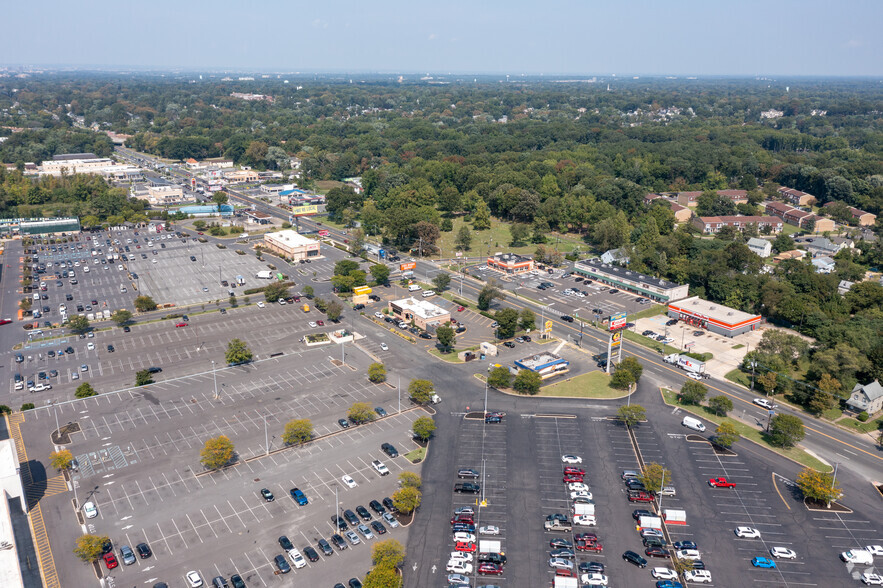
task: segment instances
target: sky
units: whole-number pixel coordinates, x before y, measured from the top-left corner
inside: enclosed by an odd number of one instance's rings
[[[60,66],[273,72],[566,74],[589,75],[881,76],[883,68],[883,37],[878,30],[883,20],[883,2],[876,0],[581,0],[450,0],[444,1],[356,0],[187,0],[89,0],[77,3],[45,0],[38,2],[11,2],[3,8],[4,27],[0,40],[0,66]]]

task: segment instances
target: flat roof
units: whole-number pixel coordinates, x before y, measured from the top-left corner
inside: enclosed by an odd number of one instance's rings
[[[448,311],[440,307],[425,300],[419,300],[412,297],[391,301],[391,304],[405,310],[409,311],[425,320],[435,319],[450,314]]]
[[[512,264],[518,264],[531,262],[532,258],[528,256],[524,256],[512,253],[506,253],[502,254],[499,254],[492,256],[492,259],[499,263]]]
[[[8,542],[13,548],[0,550],[0,585],[10,588],[18,588],[24,586],[19,559],[19,555],[16,545],[11,513],[8,500],[11,496],[2,488],[13,487],[21,488],[21,483],[18,471],[19,465],[17,453],[12,439],[0,440],[0,477],[3,481],[0,485],[0,542]]]
[[[756,315],[727,307],[718,303],[711,302],[695,296],[673,303],[669,303],[669,307],[684,311],[690,314],[701,315],[720,322],[728,324],[736,324],[755,319],[760,319],[760,315]]]
[[[678,284],[662,279],[649,276],[628,269],[620,266],[605,264],[598,259],[590,259],[577,262],[578,265],[624,280],[648,284],[663,289],[669,289],[678,287]]]
[[[537,370],[566,361],[559,355],[549,352],[544,351],[537,354],[526,357],[515,361],[515,364],[528,369]]]
[[[264,240],[268,239],[271,241],[291,247],[302,246],[314,244],[318,242],[306,237],[291,229],[287,229],[281,231],[264,234]]]

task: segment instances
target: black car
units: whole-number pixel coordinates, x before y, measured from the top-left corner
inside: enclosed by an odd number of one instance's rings
[[[348,509],[344,511],[343,515],[347,522],[351,525],[355,526],[359,524],[359,521],[355,514],[352,510]]]
[[[424,331],[419,333],[419,337],[425,339],[432,339],[432,336],[428,333]]]
[[[572,548],[573,546],[572,542],[566,539],[560,538],[555,538],[550,541],[550,548]]]
[[[260,490],[261,497],[262,496],[266,502],[270,502],[274,501],[274,496],[270,490],[265,488],[264,488]]]
[[[378,521],[372,521],[371,526],[378,535],[382,535],[386,533],[387,532],[383,524]]]
[[[523,342],[528,342],[528,343],[532,341],[531,337],[529,335],[525,335],[521,338],[525,341]]]
[[[114,346],[109,344],[108,346],[107,344],[107,351],[112,353],[112,352],[116,351],[115,350]]]
[[[677,324],[678,320],[676,319],[670,319],[672,320],[668,320],[665,324],[668,326],[672,326]]]
[[[131,332],[131,328],[128,326],[124,326],[123,328],[124,332],[128,333]]]
[[[375,411],[380,417],[384,417],[388,416],[388,413],[381,407],[375,407]]]
[[[372,516],[364,506],[360,505],[355,509],[359,516],[365,521],[370,521],[372,518]]]
[[[500,565],[505,565],[507,562],[507,557],[500,553],[480,553],[478,556],[478,562],[483,563],[492,563]],[[554,555],[554,551],[551,557],[569,557],[564,555]],[[574,556],[570,556],[571,558]]]
[[[196,261],[196,257],[192,255],[191,254],[190,259],[193,263],[194,262]]]
[[[399,454],[397,450],[394,446],[389,443],[383,443],[381,446],[382,451],[388,455],[389,457],[394,458],[398,456]]]
[[[292,570],[290,566],[283,555],[276,555],[274,559],[276,565],[280,573],[288,573]]]
[[[324,539],[319,539],[317,543],[323,554],[327,556],[333,555],[334,551],[328,541]]]
[[[549,557],[556,558],[572,559],[575,557],[575,553],[573,549],[566,548],[552,549]]]
[[[158,367],[150,367],[146,370],[151,374],[160,373],[163,371],[162,368]]]
[[[706,566],[703,561],[699,560],[692,560],[691,565],[692,563],[692,568],[695,570],[705,570]]]
[[[136,545],[136,550],[141,558],[143,559],[151,557],[152,553],[149,547],[146,543],[140,543]]]
[[[605,568],[604,564],[599,562],[580,562],[578,570],[579,569],[580,573],[603,573]]]
[[[562,320],[566,322],[574,322],[574,318],[571,316],[567,315],[563,315],[559,318]]]
[[[304,554],[311,562],[315,562],[319,560],[319,556],[317,551],[310,546],[304,547]]]
[[[673,544],[675,549],[680,550],[684,550],[691,549],[695,550],[698,549],[697,545],[695,542],[688,540],[683,541],[678,541]]]
[[[642,481],[635,479],[631,478],[625,482],[629,490],[636,491],[647,491]]]
[[[502,418],[498,416],[487,416],[485,419],[485,423],[500,423],[502,422]]]
[[[351,578],[348,582],[349,588],[362,588],[363,586],[362,582],[356,578]]]
[[[348,528],[346,521],[341,517],[337,515],[333,515],[331,520],[334,525],[341,531],[346,531]]]
[[[338,419],[338,424],[345,429],[350,427],[349,423],[347,419]]]
[[[231,576],[230,580],[233,588],[246,588],[246,585],[239,574],[235,574]]]
[[[380,502],[376,500],[372,500],[369,504],[370,508],[380,516],[386,512],[384,508]]]
[[[102,546],[102,555],[104,555],[113,551],[113,546],[112,541],[108,539],[108,540],[103,543]]]
[[[278,541],[283,550],[288,551],[294,548],[293,544],[291,542],[285,535],[278,537]]]
[[[506,341],[502,344],[508,348],[515,348],[515,343],[511,341]]]
[[[54,358],[56,354],[54,350],[49,350],[47,353],[47,354],[49,358]]]
[[[385,497],[382,501],[383,506],[390,512],[396,512],[392,499],[388,497]]]
[[[348,544],[346,542],[343,537],[338,534],[334,534],[331,536],[331,540],[334,544],[339,550],[344,550],[348,548]]]
[[[631,550],[623,552],[622,559],[637,566],[644,569],[647,565],[647,560],[639,554]]]

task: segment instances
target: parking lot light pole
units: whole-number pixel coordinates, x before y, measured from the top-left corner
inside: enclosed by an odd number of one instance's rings
[[[266,455],[268,456],[269,454],[269,438],[268,431],[267,418],[268,417],[264,416],[265,434]]]
[[[215,362],[216,361],[212,360],[212,368],[214,384],[214,398],[216,401],[219,397],[217,384],[216,373]]]
[[[397,389],[398,397],[398,412],[400,415],[401,411],[401,392],[400,381],[401,379],[399,375],[398,377]]]

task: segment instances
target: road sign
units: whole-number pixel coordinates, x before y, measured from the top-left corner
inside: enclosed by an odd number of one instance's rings
[[[552,328],[553,322],[552,320],[547,320],[545,323],[545,332],[551,332]]]
[[[414,270],[416,267],[416,262],[406,262],[400,264],[400,271],[405,271]]]
[[[611,316],[609,320],[609,330],[613,331],[625,327],[627,320],[627,316],[625,312],[621,312]]]
[[[303,205],[305,206],[292,207],[292,216],[299,216],[314,215],[318,213],[318,206],[312,205]]]

